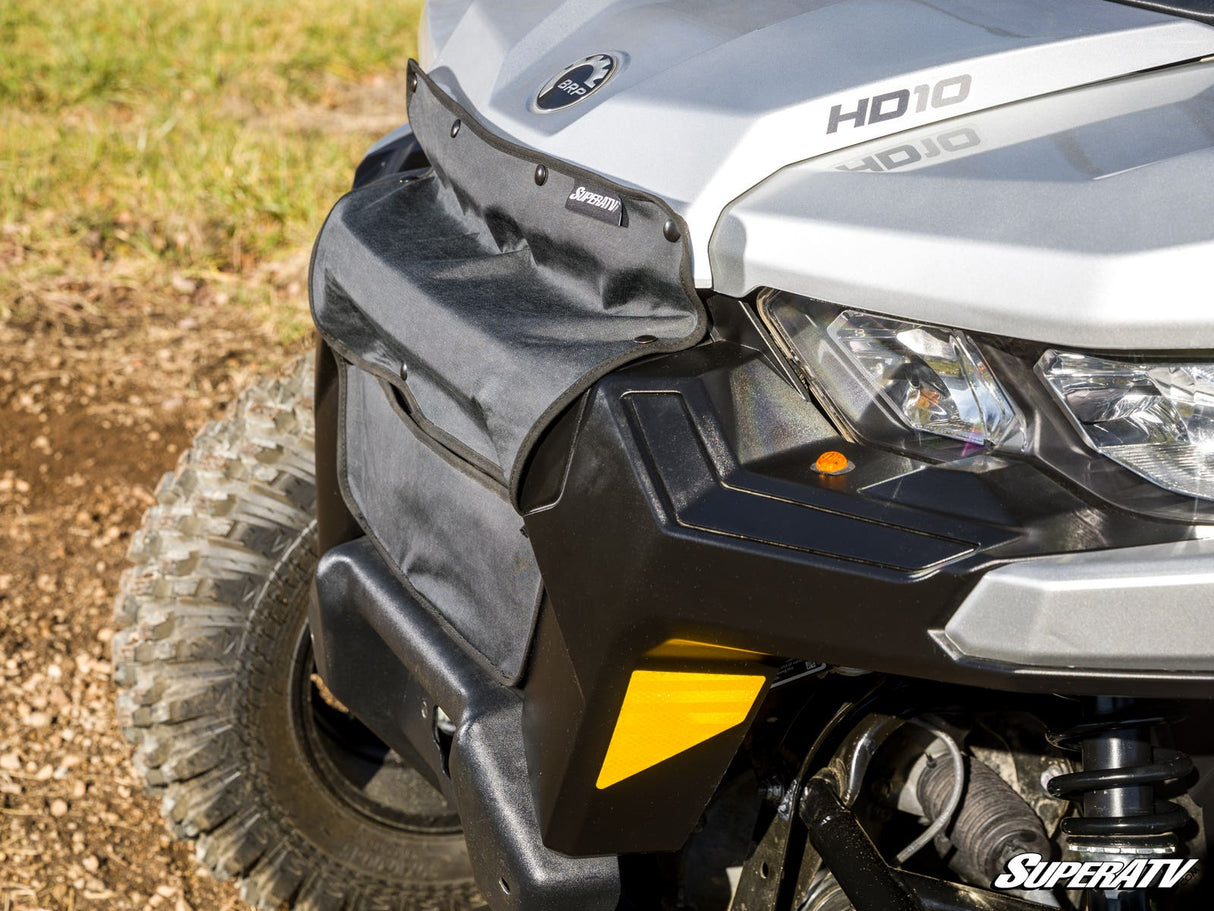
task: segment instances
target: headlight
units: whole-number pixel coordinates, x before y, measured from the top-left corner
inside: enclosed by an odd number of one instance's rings
[[[778,291],[760,299],[760,310],[814,387],[858,434],[879,441],[905,443],[908,436],[922,441],[923,433],[962,441],[972,447],[1015,444],[1023,439],[1023,422],[972,340],[963,332],[849,310]]]
[[[1214,363],[1138,363],[1049,350],[1041,358],[1035,367],[1090,445],[1105,456],[1173,492],[1214,500]]]

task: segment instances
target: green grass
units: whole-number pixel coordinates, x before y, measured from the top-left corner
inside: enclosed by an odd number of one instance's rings
[[[385,78],[398,81],[414,48],[420,0],[249,0],[4,0],[0,5],[0,317],[48,283],[85,280],[100,267],[154,286],[174,278],[242,284],[231,293],[255,305],[277,306],[274,289],[257,287],[258,268],[308,245],[330,205],[346,187],[361,152],[380,130],[342,115]],[[403,97],[381,91],[383,125],[404,120]]]

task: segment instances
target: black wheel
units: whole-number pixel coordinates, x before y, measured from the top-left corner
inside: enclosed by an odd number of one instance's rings
[[[246,900],[262,909],[462,909],[480,906],[458,818],[442,796],[335,701],[315,673],[306,621],[307,597],[316,562],[311,360],[301,359],[286,379],[260,382],[242,396],[228,419],[205,427],[173,473],[166,475],[130,549],[133,566],[121,579],[114,650],[120,719],[149,788],[163,796],[163,812],[175,836],[196,839],[199,857],[219,878],[238,877]]]

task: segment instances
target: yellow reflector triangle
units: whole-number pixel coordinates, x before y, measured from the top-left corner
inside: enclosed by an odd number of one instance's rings
[[[597,788],[604,789],[689,749],[743,722],[767,680],[761,675],[694,673],[637,670],[632,673],[613,735],[596,784]]]

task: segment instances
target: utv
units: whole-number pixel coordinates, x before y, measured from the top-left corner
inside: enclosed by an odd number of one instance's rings
[[[747,3],[434,0],[408,77],[407,124],[372,148],[318,236],[309,285],[320,350],[286,378],[253,387],[165,479],[132,549],[114,644],[122,721],[172,829],[259,908],[786,911],[993,911],[1210,908],[1211,886],[1202,880],[1214,787],[1214,2],[1075,0],[757,0]]]

